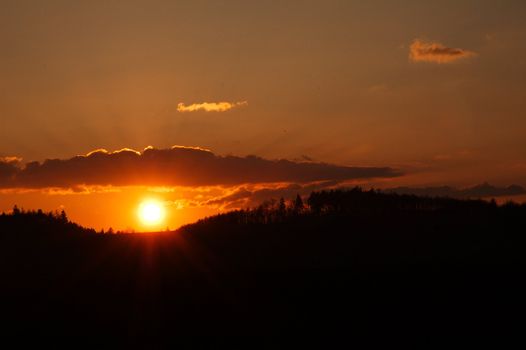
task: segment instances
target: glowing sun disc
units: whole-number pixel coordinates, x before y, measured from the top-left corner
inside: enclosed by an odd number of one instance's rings
[[[162,222],[164,218],[165,214],[164,206],[161,202],[154,200],[148,200],[141,203],[139,207],[138,214],[140,221],[144,224],[149,226],[156,225]]]

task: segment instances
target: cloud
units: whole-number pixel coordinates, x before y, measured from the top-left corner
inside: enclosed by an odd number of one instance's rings
[[[207,206],[216,207],[225,210],[241,209],[249,207],[254,207],[267,200],[283,198],[287,200],[295,199],[296,195],[307,196],[313,191],[325,190],[338,187],[341,183],[340,181],[323,181],[314,183],[302,184],[295,183],[274,185],[269,184],[254,186],[240,186],[235,188],[224,195],[194,203],[200,206]]]
[[[0,157],[0,184],[8,182],[12,180],[12,179],[18,171],[21,160],[21,158],[15,157]]]
[[[254,156],[241,157],[233,156],[219,156],[208,150],[194,147],[175,146],[169,149],[157,149],[148,147],[141,152],[129,149],[125,149],[114,152],[99,150],[83,155],[67,159],[49,159],[42,162],[31,162],[23,166],[17,162],[0,162],[0,188],[74,188],[81,185],[94,186],[214,186],[218,185],[229,186],[244,184],[271,183],[307,183],[315,181],[335,180],[339,181],[383,177],[393,177],[401,175],[398,171],[388,167],[354,167],[312,162],[297,162],[286,160],[270,160]]]
[[[22,161],[22,158],[13,156],[9,156],[5,157],[0,157],[0,162],[7,163],[18,163]]]
[[[288,201],[295,199],[298,194],[305,198],[313,191],[326,190],[348,186],[348,182],[334,181],[320,181],[305,184],[293,183],[273,183],[247,184],[231,186],[212,186],[190,187],[173,187],[171,191],[172,195],[167,194],[165,204],[179,210],[187,208],[206,207],[216,210],[228,210],[243,209],[249,207],[255,207],[264,202],[273,200],[278,201],[281,197]],[[150,191],[156,191],[152,187]]]
[[[249,103],[246,101],[239,102],[209,102],[197,103],[186,106],[184,103],[179,103],[177,106],[177,111],[182,112],[194,112],[198,111],[215,112],[222,112],[227,111],[233,108],[247,105]]]
[[[466,58],[476,56],[476,52],[458,48],[449,48],[438,42],[428,42],[417,39],[415,39],[410,46],[409,57],[412,62],[426,62],[442,64],[447,63],[451,63]]]
[[[118,193],[122,191],[121,187],[108,186],[90,185],[80,185],[67,188],[56,187],[38,188],[0,188],[0,194],[22,194],[37,193],[47,195],[88,195],[93,194],[114,193]]]

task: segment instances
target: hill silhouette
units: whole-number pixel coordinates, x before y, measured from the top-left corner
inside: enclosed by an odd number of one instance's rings
[[[65,213],[26,212],[16,209],[13,213],[0,215],[0,271],[3,283],[0,296],[3,315],[9,322],[1,332],[8,335],[29,334],[50,337],[76,336],[89,337],[116,336],[132,345],[146,338],[148,345],[162,343],[176,334],[193,335],[343,334],[360,336],[366,333],[406,335],[451,331],[474,336],[485,330],[519,331],[517,320],[524,310],[524,288],[521,281],[525,265],[526,205],[511,203],[499,206],[493,202],[383,193],[355,189],[312,192],[308,198],[269,200],[256,208],[234,211],[207,218],[173,232],[154,234],[101,234],[69,222]]]
[[[462,199],[485,198],[509,196],[514,196],[526,194],[526,189],[518,185],[512,185],[505,187],[499,187],[491,185],[486,182],[481,184],[461,189],[454,188],[449,186],[427,187],[416,188],[408,187],[400,187],[385,189],[384,192],[390,193],[392,192],[402,194],[411,194],[421,196],[438,196]]]

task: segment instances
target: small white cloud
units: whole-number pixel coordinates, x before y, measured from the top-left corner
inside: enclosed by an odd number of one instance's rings
[[[184,103],[179,103],[177,106],[177,111],[182,112],[194,112],[198,111],[215,112],[222,112],[227,111],[236,107],[244,106],[249,103],[246,101],[242,101],[240,102],[209,102],[197,103],[189,105],[185,105]]]

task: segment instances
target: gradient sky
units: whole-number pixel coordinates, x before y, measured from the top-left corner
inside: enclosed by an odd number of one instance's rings
[[[526,184],[526,3],[522,1],[220,1],[2,1],[0,12],[0,157],[22,157],[20,164],[54,158],[66,159],[102,148],[112,151],[128,147],[141,151],[147,146],[168,150],[172,145],[195,146],[212,150],[217,155],[255,155],[270,159],[306,160],[349,166],[392,167],[404,174],[388,180],[389,185],[441,185],[468,186],[487,181],[499,185]],[[133,188],[103,189],[72,194],[65,191],[4,189],[0,196],[0,212],[18,203],[28,208],[56,209],[64,206],[74,220],[93,227],[136,228],[133,209],[144,195],[157,195],[170,202],[197,197],[180,193],[203,190],[196,188],[149,192],[135,183]],[[171,211],[171,227],[216,212],[216,208],[197,205]],[[374,177],[359,183],[383,187],[385,181]],[[235,190],[214,189],[221,198]]]

